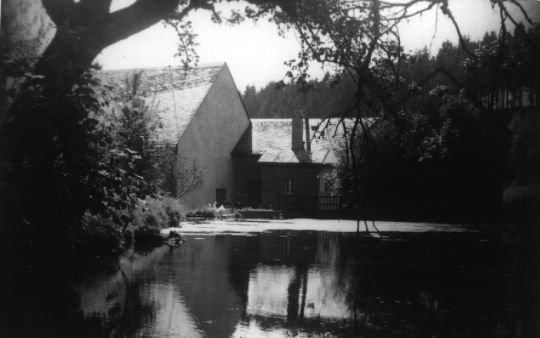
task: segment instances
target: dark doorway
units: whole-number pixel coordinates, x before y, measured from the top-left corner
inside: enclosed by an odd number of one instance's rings
[[[217,190],[216,188],[216,202],[217,206],[220,206],[224,204],[226,200],[227,196],[227,189],[222,188],[218,188]]]
[[[248,199],[249,197],[248,205],[251,207],[256,208],[260,206],[261,198],[261,181],[259,180],[253,179],[249,179],[248,182]]]

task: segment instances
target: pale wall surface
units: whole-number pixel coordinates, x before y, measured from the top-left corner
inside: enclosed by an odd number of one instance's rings
[[[227,66],[225,64],[216,77],[214,82],[189,125],[184,132],[179,141],[178,152],[179,162],[183,159],[184,163],[191,165],[195,164],[202,174],[204,185],[195,191],[184,196],[181,201],[186,208],[196,208],[215,201],[217,188],[227,189],[226,201],[230,201],[234,191],[234,178],[233,161],[231,153],[249,124],[249,120],[231,75]],[[182,168],[183,162],[178,164],[178,168]]]

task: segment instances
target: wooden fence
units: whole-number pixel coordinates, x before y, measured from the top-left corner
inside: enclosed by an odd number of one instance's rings
[[[530,87],[524,87],[512,90],[505,88],[501,88],[483,97],[481,100],[483,104],[487,109],[500,110],[509,110],[538,107],[538,92],[536,88]]]
[[[324,195],[308,195],[286,194],[280,194],[280,209],[290,216],[321,217],[333,217],[343,212],[342,198],[340,196]]]

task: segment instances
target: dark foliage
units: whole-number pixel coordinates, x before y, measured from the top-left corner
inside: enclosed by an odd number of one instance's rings
[[[87,214],[82,217],[80,228],[76,229],[72,232],[73,237],[72,240],[78,254],[88,256],[86,255],[99,254],[112,254],[118,252],[121,248],[123,237],[122,233],[117,224],[109,218],[108,219],[100,215],[95,215]]]
[[[133,213],[133,220],[132,224],[136,227],[142,227],[146,226],[153,227],[178,227],[180,221],[184,220],[186,215],[183,208],[177,199],[167,196],[159,196],[155,198],[148,198],[140,203]]]
[[[290,117],[293,112],[301,110],[309,117],[339,116],[346,118],[377,116],[377,122],[364,128],[358,124],[355,136],[350,126],[345,142],[352,142],[349,152],[342,152],[342,164],[338,178],[342,194],[348,197],[348,206],[357,210],[368,218],[404,218],[486,222],[502,220],[502,189],[514,180],[525,183],[537,181],[539,161],[537,124],[536,79],[525,72],[538,73],[538,67],[532,60],[538,52],[521,33],[518,27],[513,35],[506,33],[498,37],[494,32],[487,33],[482,40],[473,42],[463,38],[465,49],[445,41],[434,57],[425,49],[408,55],[403,52],[397,62],[399,82],[395,73],[396,62],[389,58],[376,59],[371,70],[377,86],[359,94],[356,84],[349,75],[342,75],[338,86],[328,75],[323,80],[304,83],[279,86],[272,84],[258,92],[249,86],[244,94],[246,105],[253,117]],[[321,98],[333,91],[327,104],[321,103]],[[532,28],[527,34],[537,37],[538,31]],[[350,109],[360,97],[358,108]],[[476,57],[471,56],[468,50],[474,50]]]
[[[506,162],[509,138],[488,119],[484,117],[466,100],[458,95],[448,93],[440,97],[428,97],[424,104],[432,106],[431,110],[402,113],[377,121],[370,129],[370,135],[358,138],[355,153],[357,164],[355,175],[362,179],[359,185],[353,185],[351,168],[344,165],[340,172],[342,192],[353,204],[355,192],[359,198],[360,214],[369,219],[413,219],[455,221],[499,221],[501,214],[502,192],[501,188],[507,176]]]
[[[153,221],[149,221],[147,226],[138,227],[134,232],[135,245],[140,247],[160,245],[164,243],[164,238],[161,236],[159,228],[155,225],[150,225]]]
[[[86,247],[86,241],[109,248],[115,246],[112,242],[103,245],[96,243],[110,235],[109,239],[114,242],[117,236],[107,232],[116,226],[117,231],[126,227],[132,219],[132,212],[142,198],[158,194],[157,162],[151,150],[151,133],[156,124],[143,100],[138,97],[135,83],[129,92],[115,92],[100,83],[91,72],[87,72],[70,91],[62,93],[56,84],[42,77],[32,77],[22,89],[4,126],[1,154],[3,166],[2,199],[2,218],[8,226],[3,228],[15,247],[28,245],[50,251],[68,250],[79,245]],[[87,218],[81,218],[85,212],[90,214]]]

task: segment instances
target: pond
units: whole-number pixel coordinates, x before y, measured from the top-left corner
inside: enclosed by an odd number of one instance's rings
[[[539,332],[539,293],[538,262],[525,245],[515,245],[520,241],[499,231],[424,232],[386,232],[379,238],[352,233],[317,231],[267,230],[259,233],[200,233],[186,234],[184,246],[172,248],[166,246],[145,250],[129,251],[118,258],[98,259],[62,268],[63,272],[37,271],[12,287],[13,300],[8,303],[10,336],[131,337],[537,337]]]

